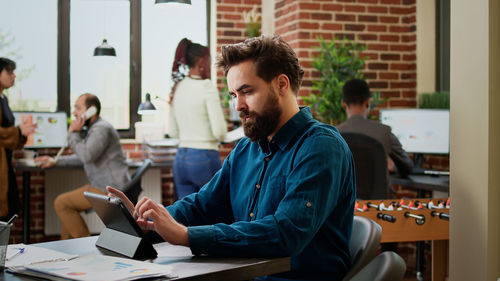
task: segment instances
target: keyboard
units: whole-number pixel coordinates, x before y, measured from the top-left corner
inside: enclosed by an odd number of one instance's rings
[[[37,165],[34,160],[35,159],[30,159],[20,158],[22,159],[17,159],[16,162],[23,166],[30,167],[36,167]]]

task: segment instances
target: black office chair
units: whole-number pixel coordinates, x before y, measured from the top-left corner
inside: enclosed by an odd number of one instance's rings
[[[372,220],[361,216],[354,216],[351,238],[350,245],[351,262],[352,266],[344,278],[343,281],[351,280],[349,279],[358,272],[375,257],[377,251],[380,244],[382,234],[382,230],[381,226]]]
[[[365,266],[356,274],[349,280],[351,281],[402,281],[406,270],[406,266],[404,261],[399,255],[391,251],[383,252],[377,256]]]
[[[153,161],[149,159],[145,159],[140,167],[135,171],[131,177],[131,181],[124,186],[121,190],[129,199],[134,205],[137,203],[138,197],[139,195],[142,191],[141,183],[141,179],[144,174],[151,165]]]
[[[383,146],[380,142],[373,138],[363,134],[357,133],[341,133],[352,152],[355,164],[356,176],[356,188],[357,198],[366,200],[373,199],[385,199],[390,198],[388,187],[387,155]]]

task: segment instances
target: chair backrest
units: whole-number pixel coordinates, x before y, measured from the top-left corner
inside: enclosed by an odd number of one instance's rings
[[[349,280],[351,281],[402,281],[406,270],[406,266],[404,261],[399,255],[394,252],[390,251],[385,251],[377,256],[364,267],[355,275]]]
[[[369,262],[375,256],[381,240],[382,232],[381,226],[372,220],[361,216],[354,216],[350,245],[351,262],[352,266],[348,273],[346,275],[343,280],[348,280]]]
[[[141,178],[149,167],[151,166],[152,162],[153,161],[149,159],[145,159],[142,164],[134,173],[131,177],[131,181],[124,186],[121,189],[124,194],[131,200],[133,204],[137,204],[138,197],[142,190],[141,183]]]
[[[356,194],[358,199],[384,199],[389,198],[388,189],[387,155],[383,146],[379,141],[369,136],[358,133],[347,133],[341,133],[352,152],[355,164],[356,178]]]

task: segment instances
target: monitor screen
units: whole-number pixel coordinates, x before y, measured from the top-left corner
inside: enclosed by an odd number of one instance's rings
[[[36,123],[37,127],[34,134],[30,135],[24,148],[41,148],[60,147],[65,145],[67,134],[67,116],[65,112],[13,112],[14,114],[16,126],[24,122]]]
[[[440,154],[445,154],[449,153],[449,110],[433,109],[390,109],[386,110],[380,110],[380,119],[381,123],[390,126],[393,134],[397,137],[406,151],[413,153]]]

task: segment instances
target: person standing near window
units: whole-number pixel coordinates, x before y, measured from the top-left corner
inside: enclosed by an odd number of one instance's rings
[[[12,150],[19,149],[23,147],[26,142],[27,138],[30,134],[34,133],[36,126],[35,124],[24,123],[18,126],[14,126],[15,120],[12,112],[8,104],[8,100],[3,91],[13,86],[15,81],[16,76],[14,72],[16,65],[14,61],[6,58],[0,57],[0,220],[4,221],[10,217],[19,210],[20,203],[17,184],[12,163]]]
[[[227,132],[227,125],[225,121],[217,88],[210,82],[210,56],[208,48],[184,38],[180,42],[177,47],[172,70],[172,78],[175,82],[170,98],[171,108],[169,120],[169,135],[174,138],[179,138],[179,146],[174,163],[173,171],[176,195],[178,199],[197,191],[212,178],[215,173],[221,168],[221,163],[218,150],[218,145]],[[183,73],[184,68],[188,68],[188,75]]]

